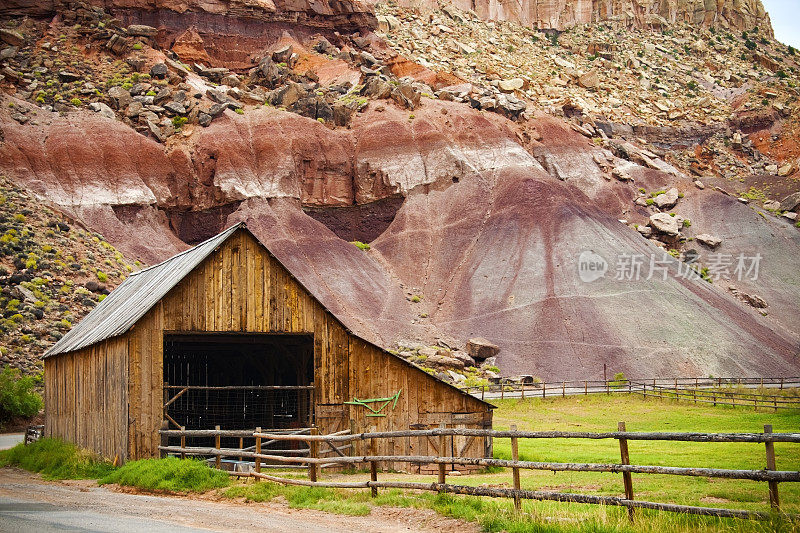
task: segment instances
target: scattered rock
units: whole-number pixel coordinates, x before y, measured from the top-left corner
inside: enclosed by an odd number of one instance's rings
[[[129,36],[139,36],[143,37],[150,38],[154,37],[158,32],[157,28],[151,26],[145,25],[134,24],[127,27],[127,32]]]
[[[289,44],[276,49],[278,50],[273,51],[271,56],[273,61],[277,63],[287,63],[292,55],[293,53],[293,45]]]
[[[628,172],[621,167],[615,167],[611,173],[614,178],[618,180],[623,182],[628,181],[633,181],[633,179]]]
[[[582,87],[588,89],[594,89],[598,87],[600,82],[598,74],[596,70],[590,70],[590,71],[582,75],[578,79],[578,84]]]
[[[655,231],[673,237],[677,236],[680,231],[680,227],[678,223],[677,217],[673,217],[666,213],[655,213],[649,217],[649,224]]]
[[[212,116],[209,114],[204,112],[200,112],[198,115],[198,124],[203,127],[207,127],[211,124],[212,120]]]
[[[462,374],[455,372],[451,370],[447,370],[448,374],[455,383],[462,383],[466,381],[466,377]]]
[[[794,211],[800,204],[800,192],[798,192],[788,196],[783,199],[780,203],[779,209],[782,211]]]
[[[754,308],[763,309],[768,306],[767,302],[759,296],[754,294],[749,294],[741,292],[738,292],[738,295],[742,297],[742,299]]]
[[[77,81],[81,79],[81,75],[69,71],[63,70],[58,73],[58,77],[61,82],[65,83],[69,83]]]
[[[464,368],[465,364],[458,359],[441,355],[428,356],[425,362],[426,366],[440,366],[456,368]],[[421,356],[423,354],[420,352]]]
[[[171,114],[176,115],[182,115],[186,113],[186,108],[182,104],[172,101],[167,103],[163,106],[166,111]]]
[[[100,102],[93,102],[89,104],[89,108],[104,117],[112,119],[117,118],[114,112],[107,104]]]
[[[513,93],[516,91],[520,90],[524,87],[525,83],[521,78],[515,78],[508,80],[502,80],[498,83],[498,87],[502,92],[507,93]]]
[[[21,47],[25,43],[25,39],[23,35],[19,32],[14,30],[4,28],[0,28],[0,40],[12,46]]]
[[[499,352],[500,348],[486,339],[481,337],[469,339],[466,345],[466,351],[474,360],[479,361],[485,360],[488,358],[496,356]]]
[[[141,112],[142,112],[143,106],[140,102],[133,101],[126,107],[125,114],[127,117],[132,119],[138,117]]]
[[[713,249],[718,247],[722,241],[720,238],[707,234],[699,234],[694,238],[699,242]]]
[[[670,209],[676,205],[679,197],[679,191],[673,187],[668,190],[664,193],[657,195],[654,199],[655,205],[661,209]]]
[[[150,72],[150,77],[157,79],[165,79],[168,73],[168,66],[164,63],[156,63],[151,67]]]
[[[451,356],[463,362],[465,366],[476,366],[476,362],[475,359],[465,352],[460,350],[456,350],[451,352]]]

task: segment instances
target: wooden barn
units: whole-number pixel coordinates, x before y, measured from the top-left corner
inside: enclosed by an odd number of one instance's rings
[[[307,290],[243,224],[237,224],[216,236],[164,262],[131,275],[45,354],[45,434],[71,441],[109,458],[134,459],[158,456],[162,424],[189,429],[282,429],[316,427],[323,434],[352,428],[356,431],[436,428],[440,426],[464,428],[492,428],[492,406],[440,380],[395,355],[353,334]],[[380,453],[390,455],[436,453],[434,441],[423,438],[403,438],[381,444]],[[449,452],[470,458],[491,455],[491,442],[482,438],[456,437]]]

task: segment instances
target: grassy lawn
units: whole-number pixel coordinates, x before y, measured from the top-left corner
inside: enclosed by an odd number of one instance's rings
[[[494,429],[507,429],[514,423],[519,430],[614,431],[619,421],[625,421],[629,431],[726,432],[762,432],[764,424],[772,424],[775,432],[800,432],[800,411],[756,412],[748,408],[717,407],[634,397],[596,395],[584,397],[495,401]],[[590,531],[692,531],[700,529],[711,531],[753,531],[800,530],[800,524],[761,523],[738,520],[691,517],[637,510],[639,518],[632,530],[624,509],[581,504],[529,501],[522,504],[529,518],[515,526],[503,521],[512,517],[510,501],[484,499],[484,511],[467,511],[488,530],[551,531],[585,530]],[[767,483],[744,480],[712,479],[662,475],[633,474],[635,499],[687,505],[769,511]],[[629,451],[632,464],[743,469],[760,469],[766,466],[765,445],[753,443],[710,443],[629,441]],[[619,463],[619,442],[612,440],[551,439],[524,439],[519,442],[520,459],[531,461]],[[622,474],[600,473],[522,471],[520,484],[526,489],[617,496],[624,496]],[[511,470],[447,478],[451,484],[511,487]],[[800,444],[775,443],[777,469],[794,470],[800,469]],[[781,507],[785,512],[800,513],[800,483],[780,484]],[[413,505],[441,506],[441,496],[406,493],[403,498],[418,502]],[[497,438],[494,443],[495,457],[511,459],[510,440]],[[400,474],[380,474],[379,479],[433,481],[434,477]],[[356,476],[337,474],[325,478],[365,478],[364,473]],[[468,502],[472,499],[446,497],[445,500]],[[504,525],[495,528],[492,517]],[[444,511],[457,517],[459,511]]]

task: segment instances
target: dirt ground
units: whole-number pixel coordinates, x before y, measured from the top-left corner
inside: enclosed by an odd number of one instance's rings
[[[28,530],[13,521],[26,520],[32,525],[46,529],[62,529],[70,524],[61,521],[65,511],[71,514],[69,520],[82,520],[81,515],[86,514],[84,524],[98,520],[102,526],[82,530],[101,531],[140,531],[146,520],[151,530],[189,531],[203,530],[220,531],[235,531],[257,528],[274,532],[294,532],[304,530],[319,532],[398,532],[475,533],[479,531],[476,525],[443,517],[430,510],[375,507],[369,516],[358,517],[337,515],[312,510],[292,509],[282,502],[248,503],[223,499],[209,495],[191,496],[169,496],[129,493],[113,486],[99,487],[92,481],[67,481],[53,482],[42,480],[40,476],[15,468],[2,468],[0,472],[0,530],[6,530],[4,523],[16,530]],[[18,511],[23,503],[41,505],[33,511]]]

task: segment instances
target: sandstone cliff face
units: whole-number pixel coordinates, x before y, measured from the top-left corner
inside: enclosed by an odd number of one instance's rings
[[[377,27],[377,21],[370,5],[358,0],[105,0],[87,0],[80,2],[69,0],[10,0],[0,4],[0,16],[14,16],[51,17],[58,13],[66,23],[75,20],[75,11],[87,6],[102,8],[125,24],[144,24],[158,28],[157,42],[166,50],[178,41],[185,49],[187,43],[196,53],[192,59],[206,59],[208,53],[212,65],[224,64],[231,68],[250,68],[254,57],[269,44],[275,42],[286,30],[301,38],[317,33],[332,37],[335,33],[367,32]]]
[[[453,0],[451,4],[463,10],[473,10],[484,19],[513,21],[536,28],[563,30],[575,25],[601,22],[617,22],[629,27],[650,28],[660,28],[666,23],[682,22],[705,27],[715,26],[735,30],[748,30],[759,26],[772,37],[771,21],[760,0],[521,0]],[[439,3],[426,0],[400,0],[400,5],[436,8]]]

